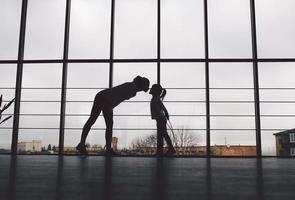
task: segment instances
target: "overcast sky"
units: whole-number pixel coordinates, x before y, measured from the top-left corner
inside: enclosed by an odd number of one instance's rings
[[[247,115],[242,117],[211,117],[211,129],[255,129],[254,102],[234,103],[221,103],[215,101],[254,101],[252,63],[211,63],[210,68],[210,83],[211,115]],[[203,0],[162,0],[161,17],[161,58],[204,58],[204,43]],[[192,103],[165,103],[171,115],[202,115],[191,117],[170,117],[174,128],[206,129],[205,115],[206,111],[205,102],[205,63],[161,63],[161,82],[163,86],[169,88],[166,101],[199,101]],[[157,58],[157,0],[116,0],[114,54],[115,58]],[[249,0],[208,0],[209,26],[209,54],[211,58],[252,58]],[[21,102],[21,114],[50,114],[50,116],[20,116],[20,128],[59,128],[60,95],[62,64],[24,64],[22,101],[57,101],[55,102]],[[72,0],[69,58],[109,58],[110,20],[110,0]],[[26,30],[25,59],[61,59],[63,52],[63,42],[65,11],[65,0],[28,0],[28,12]],[[295,57],[295,27],[293,22],[295,18],[295,0],[256,0],[258,57],[265,58]],[[67,101],[90,101],[88,102],[68,102],[67,109],[66,128],[82,128],[90,111],[93,98],[100,89],[108,87],[109,64],[86,64],[69,64]],[[0,60],[17,59],[17,53],[21,4],[21,0],[0,0]],[[295,88],[295,66],[291,63],[259,63],[259,83],[261,88]],[[156,63],[126,63],[114,65],[114,86],[130,80],[137,75],[146,76],[155,84],[157,75]],[[255,131],[248,130],[240,131],[223,131],[211,130],[211,144],[225,144],[225,137],[228,145],[255,145]],[[41,138],[43,145],[58,144],[58,130],[20,129],[19,141],[29,141]],[[0,93],[4,94],[6,100],[13,98],[15,89],[2,89],[15,87],[16,65],[1,64],[0,69]],[[149,116],[137,117],[114,117],[114,128],[155,128],[155,123]],[[261,103],[261,115],[295,115],[295,104]],[[287,129],[295,127],[294,117],[261,117],[262,129]],[[294,101],[295,96],[294,90],[280,90],[260,89],[260,97],[262,101]],[[149,102],[141,103],[124,102],[114,110],[115,114],[125,115],[130,114],[149,115]],[[119,137],[119,147],[128,147],[135,138],[149,134],[154,131],[119,131],[114,131],[114,136]],[[275,142],[273,133],[277,131],[262,131],[263,154],[274,154]],[[79,141],[81,130],[66,130],[65,146],[75,146]],[[91,130],[88,140],[92,144],[104,144],[104,131]],[[9,147],[11,138],[11,129],[0,129],[0,147]],[[192,130],[200,139],[199,145],[206,145],[205,130]],[[133,99],[149,101],[151,97],[148,93],[142,93]],[[94,127],[104,128],[104,118],[100,117]],[[12,127],[12,119],[3,126]],[[48,89],[27,89],[32,88],[50,88]],[[219,88],[238,88],[228,90]],[[8,112],[13,113],[13,107]]]

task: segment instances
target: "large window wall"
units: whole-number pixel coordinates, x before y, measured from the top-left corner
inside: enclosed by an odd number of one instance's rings
[[[218,156],[215,149],[236,147],[255,148],[255,154],[259,156],[276,155],[275,133],[285,130],[295,128],[294,83],[295,56],[294,41],[295,29],[291,22],[295,17],[293,10],[295,3],[291,0],[280,1],[276,0],[89,0],[0,0],[0,92],[4,97],[4,103],[15,97],[15,103],[5,112],[3,116],[14,115],[11,119],[0,126],[0,152],[25,153],[76,153],[74,148],[79,142],[83,126],[89,116],[93,100],[97,92],[132,80],[135,76],[140,75],[149,78],[151,84],[159,83],[168,90],[164,102],[170,114],[170,120],[176,135],[191,138],[189,155]],[[149,103],[151,96],[147,93],[140,92],[136,97],[124,102],[114,109],[114,127],[113,136],[118,138],[118,149],[126,154],[136,153],[133,148],[135,143],[156,133],[156,124],[150,117]],[[105,126],[103,117],[99,117],[89,134],[87,143],[94,153],[103,152]],[[20,143],[31,143],[36,141],[41,143],[41,151],[19,151],[18,147]],[[246,156],[251,154],[243,153],[238,156]]]

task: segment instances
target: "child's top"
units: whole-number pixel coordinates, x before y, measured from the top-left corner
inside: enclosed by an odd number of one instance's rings
[[[155,95],[151,100],[150,106],[151,114],[151,118],[154,119],[165,118],[168,113],[166,109],[159,96],[155,97]]]

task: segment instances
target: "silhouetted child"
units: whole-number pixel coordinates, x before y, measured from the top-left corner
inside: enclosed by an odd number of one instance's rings
[[[168,149],[165,155],[171,155],[175,153],[177,153],[176,152],[173,146],[170,138],[167,132],[167,126],[166,128],[167,120],[169,120],[169,115],[167,110],[161,100],[162,96],[162,94],[166,95],[166,90],[162,88],[162,86],[158,84],[154,84],[151,89],[149,93],[153,96],[150,103],[151,115],[152,119],[156,120],[157,126],[157,150],[156,155],[158,156],[162,156],[163,154],[163,140],[164,138],[168,146]]]
[[[106,154],[107,156],[116,154],[111,147],[112,134],[113,130],[113,109],[122,102],[136,96],[137,92],[143,91],[147,92],[149,88],[149,80],[144,77],[138,76],[133,79],[133,82],[129,82],[119,85],[115,87],[106,89],[99,92],[96,96],[94,100],[90,116],[83,128],[80,142],[76,148],[81,154],[88,155],[85,143],[88,133],[102,111],[105,120],[106,128],[105,134],[106,146]]]

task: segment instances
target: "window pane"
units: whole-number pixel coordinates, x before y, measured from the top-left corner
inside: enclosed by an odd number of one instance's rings
[[[209,53],[210,57],[216,57],[220,58],[224,57],[233,58],[237,57],[242,58],[246,57],[248,58],[252,57],[251,34],[250,7],[250,1],[246,0],[212,0],[208,1],[209,25],[209,48],[210,52]]]
[[[6,100],[13,99],[15,94],[14,95],[15,90],[16,80],[16,72],[17,66],[13,64],[0,64],[0,96],[2,93],[4,100]]]
[[[248,145],[252,145],[256,143],[255,136],[255,119],[253,82],[252,65],[251,63],[212,63],[210,66],[210,91],[210,98],[211,130],[211,139],[212,137],[211,145],[221,145],[221,147],[214,147],[216,151],[211,153],[214,155],[222,152],[229,156],[245,156],[244,151],[248,151],[255,155],[256,151],[256,147],[248,147]],[[232,146],[231,149],[223,149],[227,145]]]
[[[205,90],[205,67],[203,63],[162,63],[161,66],[161,80],[163,87],[172,88],[187,88],[185,89],[192,88],[204,88]],[[187,91],[192,94],[193,94],[193,91]]]
[[[66,115],[65,126],[67,130],[65,136],[65,147],[75,147],[78,143],[81,137],[82,129],[88,118],[90,114],[93,103],[94,98],[96,94],[104,88],[108,88],[109,80],[109,64],[102,64],[83,63],[79,64],[69,64],[68,68],[67,87],[67,94]],[[93,127],[93,129],[105,127],[104,120],[101,115],[97,120]],[[96,141],[92,141],[92,136],[89,136],[87,142],[93,144],[101,144],[102,140]],[[96,135],[97,130],[91,130],[91,134],[93,131]],[[69,148],[67,153],[70,153],[71,148]],[[104,138],[104,135],[101,137]]]
[[[295,119],[295,110],[294,95],[295,81],[293,75],[295,72],[294,63],[259,63],[259,74],[260,94],[261,104],[260,102],[261,121],[262,135],[262,139],[265,138],[265,141],[262,141],[262,149],[264,155],[276,155],[276,151],[280,149],[276,149],[275,138],[273,134],[281,131],[289,129],[293,129],[295,125],[294,121]]]
[[[197,138],[191,146],[194,146],[194,150],[188,150],[190,155],[196,154],[197,155],[203,155],[205,151],[204,146],[206,142],[206,137],[205,133],[206,125],[206,119],[205,115],[206,111],[205,98],[205,67],[203,63],[161,63],[161,85],[165,88],[167,88],[167,92],[164,103],[170,115],[170,121],[174,130],[174,133],[180,137],[183,133],[190,137]],[[178,154],[187,155],[179,150]]]
[[[11,100],[14,98],[15,92],[16,70],[16,65],[13,64],[9,65],[5,64],[1,64],[0,67],[0,95],[3,95],[3,100],[1,108]],[[13,122],[13,118],[10,118],[9,120],[0,125],[0,153],[6,153],[10,152],[11,147],[12,132]],[[2,113],[2,120],[11,115],[13,115],[14,109],[14,102],[7,110]]]
[[[156,58],[157,52],[157,0],[121,0],[116,2],[115,29],[115,46],[114,44],[115,56],[117,58]]]
[[[155,83],[157,82],[157,65],[154,63],[121,63],[119,64],[114,64],[113,85],[116,86],[122,84],[126,82],[132,82],[135,77],[139,75],[140,76],[148,78],[150,82],[150,87]],[[129,101],[150,101],[151,95],[147,93],[143,92],[138,92],[136,96],[130,99]]]
[[[211,155],[216,156],[256,156],[256,148],[255,131],[241,130],[238,131],[234,130],[212,130],[211,133]]]
[[[164,58],[204,58],[204,21],[203,0],[161,0],[161,57]]]
[[[59,130],[41,129],[20,129],[19,131],[18,144],[18,153],[25,154],[57,154],[58,152],[58,148],[59,140],[58,142],[59,136]],[[48,149],[48,148],[50,144],[51,148]],[[26,145],[23,144],[26,143]]]
[[[12,130],[10,129],[3,128],[3,130],[1,127],[0,132],[0,139],[1,137],[0,144],[0,153],[10,153],[11,149],[12,134]]]
[[[258,0],[260,1],[256,1],[257,41],[258,39],[258,57],[295,57],[295,45],[294,47],[295,39],[294,37],[295,33],[295,27],[292,22],[295,20],[295,12],[294,14],[295,1],[291,0],[283,0],[285,1],[277,0]]]
[[[91,129],[88,135],[86,142],[87,146],[89,143],[90,148],[87,149],[89,154],[103,154],[105,150],[104,151],[105,141],[105,132],[106,131],[102,130]],[[80,141],[82,130],[66,129],[65,131],[65,135],[64,152],[66,154],[74,154],[78,153],[75,148]]]
[[[261,141],[262,155],[269,156],[275,156],[276,154],[277,149],[276,148],[276,140],[274,135],[273,134],[280,131],[269,131],[263,130],[261,136]]]
[[[110,30],[111,8],[111,1],[107,0],[93,0],[89,1],[79,0],[72,0],[71,7],[70,39],[69,48],[69,58],[109,58],[110,54],[109,50],[110,40]]]
[[[21,5],[22,1],[16,0],[0,0],[0,25],[1,29],[0,34],[0,59],[17,59],[18,47],[19,29],[20,25]]]
[[[64,31],[65,17],[65,0],[52,0],[48,1],[30,0],[28,2],[28,6],[27,21],[26,30],[25,55],[25,59],[58,59],[62,58],[63,52]]]
[[[44,153],[46,154],[50,152],[41,149],[41,147],[46,147],[50,144],[57,147],[58,143],[59,125],[60,119],[59,115],[60,111],[60,103],[62,68],[62,64],[25,64],[23,70],[21,107],[20,114],[20,122],[19,139],[18,143],[19,153],[38,153],[36,154]],[[57,153],[57,148],[56,151],[50,153]],[[31,149],[35,146],[36,149]]]

